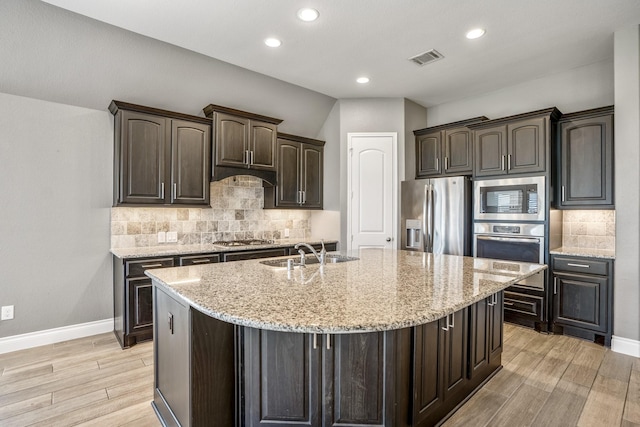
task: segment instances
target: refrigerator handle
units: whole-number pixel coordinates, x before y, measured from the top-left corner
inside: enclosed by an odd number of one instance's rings
[[[425,227],[427,236],[426,247],[426,252],[433,252],[433,241],[434,237],[433,233],[434,223],[434,202],[433,198],[434,194],[432,184],[427,184],[426,187],[426,227]]]
[[[428,224],[428,220],[427,215],[429,203],[429,184],[424,184],[424,195],[422,199],[423,200],[422,213],[422,241],[423,239],[422,250],[424,252],[428,252],[429,244],[429,231],[427,226]]]

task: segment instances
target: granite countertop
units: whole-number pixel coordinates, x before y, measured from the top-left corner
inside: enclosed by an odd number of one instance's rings
[[[610,259],[615,260],[615,250],[595,249],[587,248],[565,247],[560,247],[549,251],[551,252],[549,254],[560,255],[578,256],[585,257],[597,258]]]
[[[279,239],[270,244],[258,245],[234,246],[227,246],[211,244],[186,245],[176,244],[166,244],[148,247],[126,248],[113,248],[109,251],[117,257],[122,259],[129,258],[142,258],[164,256],[182,255],[199,253],[226,252],[275,248],[290,247],[302,241],[299,239]],[[322,239],[318,238],[304,239],[304,243],[315,244],[320,244]],[[339,242],[336,240],[328,240],[324,239],[325,244]]]
[[[319,333],[365,332],[397,329],[431,322],[472,304],[546,268],[542,265],[417,252],[376,249],[364,249],[355,254],[360,260],[327,265],[309,264],[305,268],[295,267],[294,271],[262,265],[258,260],[146,270],[146,274],[153,279],[156,286],[162,286],[198,310],[214,318],[239,325],[270,330]]]

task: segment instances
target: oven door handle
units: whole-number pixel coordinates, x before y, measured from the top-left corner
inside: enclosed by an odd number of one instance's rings
[[[480,235],[475,235],[478,240],[505,241],[510,242],[531,243],[535,242],[540,243],[541,239],[540,237],[534,237],[528,238],[524,237],[520,238],[502,237],[499,237]]]

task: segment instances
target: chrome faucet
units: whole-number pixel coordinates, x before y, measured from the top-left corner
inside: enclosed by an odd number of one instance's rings
[[[299,247],[303,246],[309,249],[314,256],[318,259],[320,265],[325,265],[326,257],[326,251],[323,240],[321,240],[322,247],[320,252],[318,253],[312,246],[307,243],[302,242],[295,245],[293,249],[297,249],[301,257],[300,262],[300,266],[305,266],[305,251]]]

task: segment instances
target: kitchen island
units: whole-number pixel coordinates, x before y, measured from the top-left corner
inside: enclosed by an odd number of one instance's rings
[[[291,270],[262,264],[257,260],[146,271],[154,282],[155,389],[154,408],[165,425],[316,425],[427,426],[442,420],[499,369],[502,344],[502,289],[546,268],[542,265],[413,252],[366,249],[356,254],[359,260],[325,265],[311,264]]]

